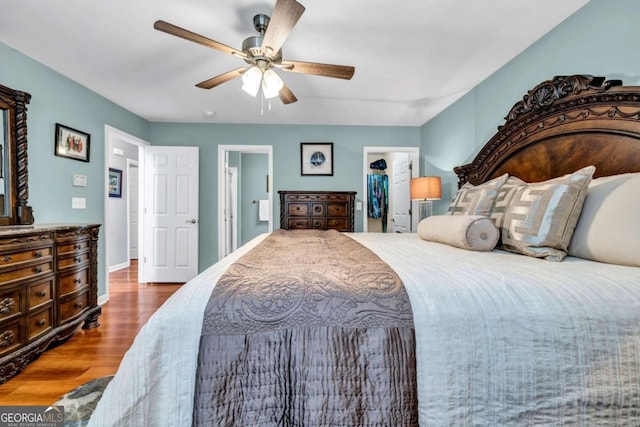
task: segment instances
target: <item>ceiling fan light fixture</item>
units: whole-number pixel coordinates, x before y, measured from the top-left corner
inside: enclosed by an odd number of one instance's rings
[[[260,87],[263,76],[262,70],[256,66],[252,66],[243,74],[242,79],[243,83],[242,90],[254,97],[256,97]]]
[[[270,69],[265,71],[263,76],[262,83],[263,94],[266,99],[270,99],[278,96],[280,91],[284,87],[284,82],[276,72]]]

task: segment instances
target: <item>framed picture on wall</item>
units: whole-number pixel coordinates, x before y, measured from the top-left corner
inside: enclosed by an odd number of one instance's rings
[[[301,143],[300,151],[301,157],[301,175],[304,176],[308,175],[319,176],[333,176],[333,143]]]
[[[80,131],[58,123],[56,123],[55,140],[55,149],[54,154],[60,157],[64,157],[85,162],[89,162],[90,144],[90,134]]]
[[[109,168],[108,181],[109,197],[113,197],[120,198],[122,197],[122,170],[117,169],[113,168]]]

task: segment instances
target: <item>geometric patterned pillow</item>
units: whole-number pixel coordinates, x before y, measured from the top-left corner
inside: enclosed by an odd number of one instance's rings
[[[509,205],[516,193],[519,187],[526,186],[525,182],[514,176],[510,176],[499,191],[492,211],[490,217],[496,226],[498,230],[502,232],[506,212]],[[498,242],[497,247],[502,247],[502,237]]]
[[[501,231],[504,249],[530,256],[544,258],[551,261],[560,261],[566,256],[568,246],[577,223],[587,194],[589,184],[595,171],[595,166],[588,166],[572,174],[542,182],[525,184],[517,187],[508,205],[505,213]]]
[[[476,215],[489,216],[493,209],[499,190],[507,180],[509,174],[504,175],[484,183],[477,186],[467,183],[462,186],[451,203],[448,210],[448,215]]]

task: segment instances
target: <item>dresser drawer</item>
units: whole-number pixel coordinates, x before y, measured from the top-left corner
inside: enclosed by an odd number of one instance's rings
[[[347,205],[343,203],[328,203],[327,206],[327,216],[346,216],[348,212]]]
[[[24,299],[22,287],[18,287],[11,289],[0,291],[0,321],[4,321],[16,316],[21,316],[24,312]]]
[[[31,310],[37,307],[47,303],[52,300],[53,294],[54,278],[53,276],[49,278],[39,282],[37,282],[28,286],[28,305],[27,310]]]
[[[0,326],[0,358],[18,349],[24,345],[24,318],[20,318],[13,322],[9,322],[5,323]]]
[[[0,255],[0,266],[12,266],[23,262],[52,256],[52,247],[50,246],[41,248],[33,249],[17,252]]]
[[[27,317],[27,342],[30,342],[38,338],[52,329],[54,324],[53,317],[53,306],[50,305],[48,308],[31,314]]]
[[[53,243],[53,237],[51,232],[43,232],[39,233],[31,233],[24,235],[20,235],[0,237],[0,249],[4,249],[5,246],[13,247],[17,245],[21,245],[23,246],[37,244]]]
[[[89,308],[88,300],[89,294],[87,286],[87,291],[83,292],[83,293],[60,304],[60,324],[61,324],[73,319]]]
[[[309,205],[306,203],[289,203],[288,206],[288,215],[291,216],[308,216],[309,214]]]
[[[88,267],[78,271],[70,274],[61,275],[59,279],[59,297],[62,297],[66,295],[77,291],[82,288],[88,284]]]
[[[343,218],[327,218],[327,228],[330,229],[334,229],[340,231],[348,231],[347,219]]]
[[[63,269],[71,266],[75,266],[80,265],[89,261],[90,257],[89,253],[85,252],[86,253],[80,253],[73,256],[67,257],[58,257],[57,261],[57,265],[58,269]]]
[[[309,218],[289,218],[288,221],[288,229],[306,229],[310,228],[310,222]]]
[[[9,282],[13,280],[19,280],[23,281],[51,272],[53,269],[53,261],[49,259],[39,263],[35,263],[25,267],[8,270],[3,269],[0,273],[0,282]]]
[[[312,216],[324,216],[325,214],[325,204],[323,203],[312,203],[312,209],[311,207]]]
[[[326,229],[326,219],[324,218],[312,218],[311,221],[311,228],[316,229]]]
[[[58,256],[62,256],[67,254],[71,254],[83,252],[87,252],[89,249],[89,240],[83,240],[75,242],[67,243],[63,243],[58,245]]]

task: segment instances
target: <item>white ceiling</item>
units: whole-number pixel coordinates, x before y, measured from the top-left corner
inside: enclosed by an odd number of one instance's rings
[[[0,41],[46,65],[149,121],[178,122],[313,124],[376,125],[414,126],[422,125],[585,4],[589,0],[367,0],[299,0],[307,9],[283,46],[283,59],[355,66],[355,75],[350,81],[286,72],[278,72],[300,101],[285,106],[276,98],[261,111],[261,101],[241,91],[241,79],[236,79],[210,90],[195,88],[196,83],[244,65],[242,59],[154,30],[153,23],[161,19],[238,49],[245,37],[257,35],[252,20],[256,13],[270,13],[276,0],[111,0],[105,1],[75,0],[0,0]],[[202,117],[205,111],[216,113],[213,118]]]

